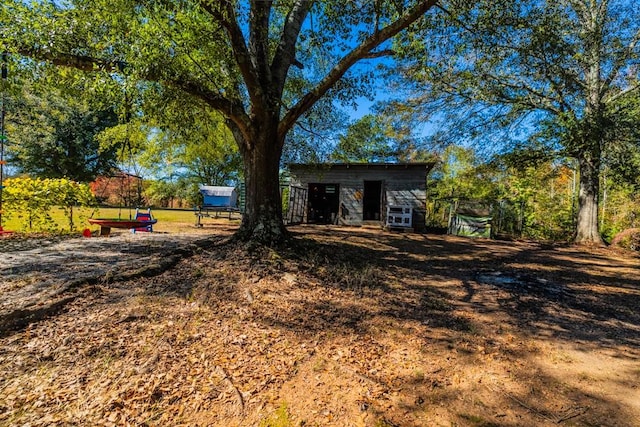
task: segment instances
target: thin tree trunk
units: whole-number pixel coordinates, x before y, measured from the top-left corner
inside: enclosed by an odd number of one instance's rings
[[[599,182],[599,156],[592,156],[586,153],[578,157],[580,175],[579,180],[578,213],[576,231],[575,242],[579,244],[588,244],[603,245],[604,243],[599,231],[598,212]]]
[[[607,177],[606,170],[605,170],[603,176],[602,184],[603,188],[602,207],[602,211],[600,219],[600,230],[604,229],[604,225],[606,217],[607,199]]]

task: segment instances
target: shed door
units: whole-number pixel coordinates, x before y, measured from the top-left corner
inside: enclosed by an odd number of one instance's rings
[[[364,181],[363,210],[363,220],[366,221],[380,220],[382,216],[382,195],[383,181]]]
[[[329,224],[334,223],[337,219],[339,208],[339,184],[309,183],[308,199],[309,203],[308,220],[309,223],[316,223]]]
[[[285,218],[288,224],[299,224],[304,221],[305,209],[307,205],[308,189],[306,188],[295,186],[289,186],[289,201]]]

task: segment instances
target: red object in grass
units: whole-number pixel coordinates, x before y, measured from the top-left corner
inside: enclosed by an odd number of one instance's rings
[[[131,228],[142,227],[154,224],[158,221],[156,220],[138,220],[116,219],[107,219],[100,218],[96,219],[88,219],[88,222],[92,224],[97,225],[115,228],[121,228],[126,229]]]
[[[4,230],[2,226],[0,226],[0,236],[11,234],[14,232],[12,231]]]
[[[142,227],[147,227],[156,223],[157,221],[156,219],[148,220],[137,220],[115,219],[111,219],[100,218],[96,219],[88,219],[88,222],[94,225],[100,225],[100,236],[109,236],[111,228],[121,228],[136,229]]]
[[[91,230],[87,228],[86,227],[83,231],[82,235],[87,238],[91,237],[92,233],[91,235]]]

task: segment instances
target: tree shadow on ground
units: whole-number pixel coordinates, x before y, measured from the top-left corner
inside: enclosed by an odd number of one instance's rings
[[[630,348],[631,352],[619,352],[619,357],[637,358],[640,345],[638,299],[640,284],[632,259],[609,257],[599,253],[588,255],[570,247],[551,248],[531,243],[499,242],[439,236],[378,234],[362,231],[323,228],[309,232],[295,233],[292,248],[247,255],[245,248],[233,245],[214,247],[171,271],[172,281],[150,279],[146,286],[149,295],[169,295],[203,302],[221,316],[237,316],[242,320],[278,329],[305,339],[315,339],[325,333],[337,338],[364,337],[381,328],[410,324],[426,326],[426,333],[418,338],[433,347],[455,350],[464,356],[467,343],[490,347],[494,337],[484,336],[491,328],[463,314],[468,310],[505,319],[507,325],[534,339],[551,337],[589,348]],[[535,397],[503,391],[503,401],[516,409],[537,413],[542,422],[554,422],[573,415],[567,407],[550,413],[550,399],[540,404]],[[593,396],[583,389],[564,384],[561,393],[578,401],[584,399],[603,408],[596,415],[613,424],[627,425],[628,415],[620,403]],[[532,359],[531,349],[513,348],[504,353],[514,360]],[[439,381],[437,377],[415,389],[425,393],[437,393]],[[553,377],[536,372],[537,378],[517,378],[523,382],[554,383]],[[468,365],[476,364],[474,352],[469,350]],[[492,419],[495,425],[516,425]],[[460,413],[461,423],[467,417],[475,414]],[[420,405],[416,404],[410,410],[420,411]],[[410,377],[398,382],[410,383]]]
[[[583,248],[566,246],[551,248],[533,243],[508,245],[503,242],[464,240],[449,237],[445,240],[429,238],[423,245],[415,245],[413,241],[396,237],[387,242],[401,253],[421,254],[430,258],[428,262],[414,265],[414,272],[459,279],[466,293],[462,301],[473,304],[474,309],[484,313],[498,309],[511,315],[513,324],[535,335],[553,336],[562,339],[612,347],[627,345],[640,351],[640,277],[637,258],[608,256],[602,253],[585,253]],[[498,290],[496,297],[500,307],[482,303],[479,293]],[[412,269],[411,263],[401,259],[397,265]],[[474,254],[473,259],[467,259],[464,254]]]
[[[446,405],[453,417],[451,424],[511,427],[527,425],[546,426],[560,425],[615,426],[635,426],[634,415],[618,400],[595,395],[579,388],[560,382],[557,378],[537,371],[519,375],[517,379],[519,383],[528,385],[524,391],[514,391],[495,383],[482,383],[443,387],[442,384],[447,382],[446,376],[453,373],[440,371],[418,378],[407,376],[398,378],[397,382],[403,384],[401,392],[404,398],[401,404],[404,413],[410,414],[421,413],[436,406]],[[547,392],[558,386],[562,389],[562,394],[570,399],[540,399],[545,393],[535,392],[542,389]],[[397,419],[391,419],[392,425],[415,426],[424,426],[422,422],[412,422],[396,414]],[[506,414],[527,413],[526,418],[515,420]]]
[[[622,344],[640,350],[640,277],[632,259],[609,257],[602,254],[587,254],[571,247],[550,248],[538,244],[469,239],[441,236],[383,234],[334,228],[318,228],[310,240],[308,232],[294,233],[294,244],[288,249],[248,257],[242,248],[232,245],[222,245],[208,252],[201,268],[183,272],[187,276],[164,291],[157,289],[151,293],[168,292],[184,297],[192,295],[204,277],[208,287],[199,293],[209,305],[235,301],[246,306],[247,296],[262,278],[293,273],[294,278],[287,292],[287,307],[261,307],[253,314],[265,323],[308,333],[330,330],[340,335],[365,332],[368,319],[378,316],[422,322],[436,328],[445,328],[460,332],[471,332],[475,327],[469,320],[457,314],[455,308],[464,303],[485,314],[500,312],[508,316],[512,325],[531,334],[614,348]],[[225,271],[216,268],[205,273],[206,267],[226,264]],[[249,282],[248,288],[239,289],[238,282]],[[491,304],[480,295],[491,293]]]

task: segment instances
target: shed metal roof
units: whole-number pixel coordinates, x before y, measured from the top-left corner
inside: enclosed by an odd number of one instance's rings
[[[330,169],[334,170],[347,169],[353,169],[386,170],[420,169],[422,169],[429,171],[435,166],[436,162],[422,162],[400,163],[293,163],[289,164],[290,170],[311,169],[326,170]]]
[[[210,186],[200,185],[199,188],[201,193],[206,196],[225,197],[230,197],[235,191],[235,187],[217,186]]]

